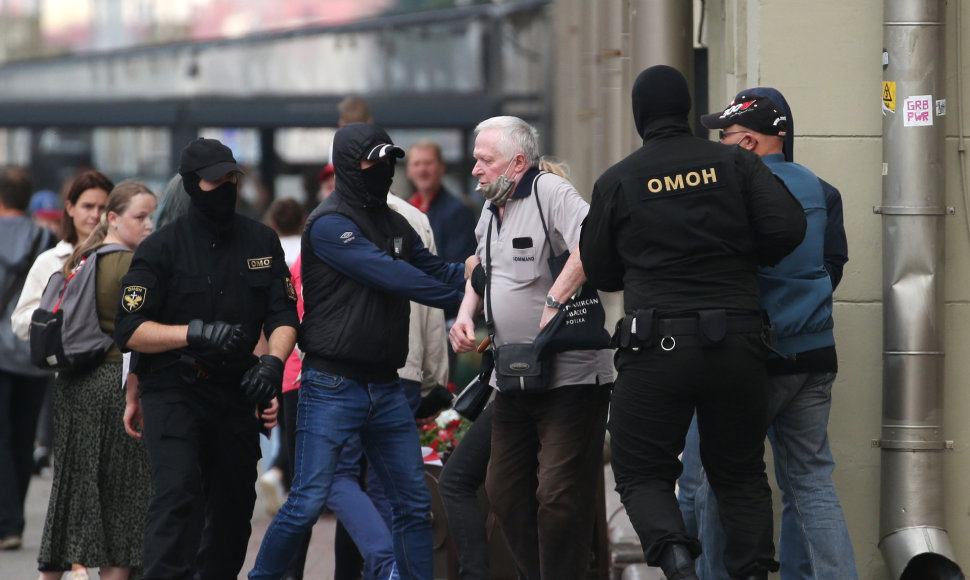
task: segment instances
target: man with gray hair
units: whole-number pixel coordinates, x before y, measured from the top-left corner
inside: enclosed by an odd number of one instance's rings
[[[585,578],[591,544],[597,476],[600,472],[606,418],[613,375],[609,350],[578,350],[562,352],[540,362],[549,382],[535,390],[507,389],[503,372],[511,369],[503,360],[508,347],[529,346],[547,323],[580,288],[585,279],[578,249],[581,225],[590,207],[567,179],[538,170],[538,132],[520,118],[504,116],[487,119],[476,127],[473,174],[479,181],[478,190],[487,201],[476,228],[477,256],[485,267],[487,281],[484,302],[492,344],[498,360],[491,384],[498,389],[493,406],[492,452],[485,487],[519,568],[529,580]],[[470,283],[450,335],[456,353],[474,350],[476,340],[473,319],[484,303]],[[561,273],[553,273],[547,265],[550,256],[569,255]]]

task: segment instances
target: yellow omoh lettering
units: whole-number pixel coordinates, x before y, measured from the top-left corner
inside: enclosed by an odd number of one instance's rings
[[[712,167],[710,168],[701,170],[701,174],[703,178],[705,186],[710,182],[717,183],[717,178],[715,169]]]
[[[686,179],[687,184],[692,187],[696,186],[700,184],[700,174],[695,171],[687,174]]]
[[[672,177],[670,176],[664,176],[665,187],[668,192],[675,189],[683,189],[684,185],[684,179],[682,174],[678,174]]]
[[[652,178],[647,183],[648,190],[652,193],[660,193],[663,189],[663,184],[660,179]]]

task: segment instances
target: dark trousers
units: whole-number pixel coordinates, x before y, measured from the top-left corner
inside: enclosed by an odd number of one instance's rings
[[[38,417],[48,381],[48,377],[32,377],[0,371],[0,538],[22,535],[24,527],[24,506],[33,466],[33,450]]]
[[[489,580],[488,550],[485,518],[481,511],[477,494],[486,477],[486,473],[491,451],[492,421],[492,405],[488,405],[465,434],[460,443],[450,455],[440,474],[438,488],[448,519],[448,527],[456,548],[459,564],[459,577],[463,580]]]
[[[570,385],[539,393],[497,393],[493,405],[491,458],[486,479],[486,489],[519,570],[530,580],[564,580],[585,578],[589,562],[598,478],[602,477],[602,451],[611,390],[605,385]]]
[[[145,579],[182,580],[192,578],[210,580],[235,580],[244,562],[251,529],[250,521],[255,503],[256,464],[259,458],[258,427],[254,406],[246,400],[241,390],[210,385],[191,385],[144,393],[141,397],[145,438],[152,470],[153,494],[149,507],[144,538],[143,562]]]
[[[618,492],[644,548],[648,564],[656,566],[665,547],[671,543],[684,543],[696,557],[700,552],[700,544],[686,532],[673,487],[683,468],[677,456],[684,450],[685,437],[696,407],[702,461],[721,509],[721,519],[727,535],[724,563],[733,578],[777,569],[772,538],[772,506],[763,457],[766,431],[765,348],[757,334],[730,334],[718,346],[706,347],[694,336],[678,336],[673,350],[663,351],[659,345],[639,352],[620,351],[616,359],[618,372],[609,424],[612,449],[612,463]]]

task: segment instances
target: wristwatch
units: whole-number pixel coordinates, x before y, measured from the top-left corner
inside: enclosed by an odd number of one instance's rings
[[[561,309],[563,306],[563,304],[557,301],[553,295],[550,294],[546,296],[545,302],[545,306],[550,308]]]

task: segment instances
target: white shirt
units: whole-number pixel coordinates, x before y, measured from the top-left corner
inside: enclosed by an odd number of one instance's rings
[[[40,254],[37,258],[29,271],[19,300],[11,317],[12,328],[15,335],[25,341],[29,339],[29,330],[32,313],[39,305],[42,294],[52,274],[61,269],[74,250],[73,245],[65,241],[60,241],[56,246]]]
[[[404,367],[398,370],[400,378],[422,383],[422,394],[427,394],[435,384],[446,385],[448,376],[448,361],[444,312],[439,309],[412,302],[409,329],[409,345],[408,356]],[[432,230],[427,216],[407,202],[390,193],[387,198],[388,206],[406,218],[431,253],[436,254],[436,250]]]

